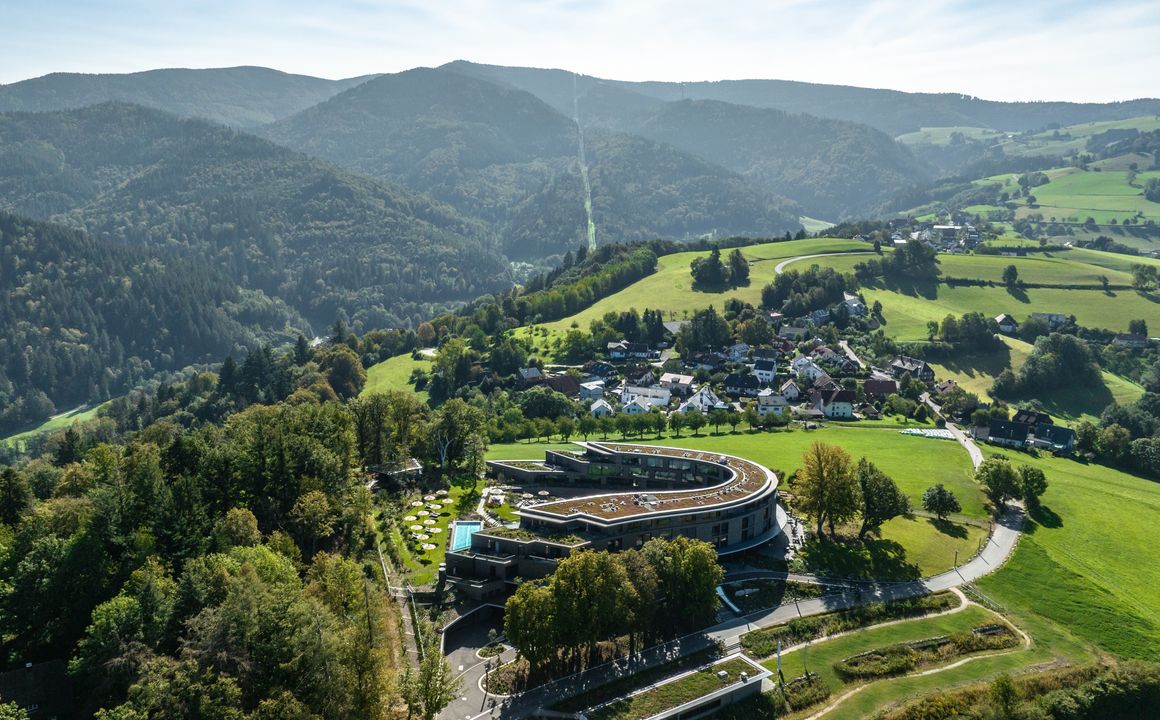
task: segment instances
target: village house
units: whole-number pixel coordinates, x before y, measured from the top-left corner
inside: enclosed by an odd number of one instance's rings
[[[537,367],[519,368],[518,373],[520,383],[525,387],[537,384],[545,378],[543,374]]]
[[[685,413],[698,412],[703,413],[707,413],[715,409],[723,409],[729,407],[717,397],[707,385],[695,393],[678,407],[678,412]]]
[[[760,346],[751,349],[751,356],[754,361],[763,360],[770,360],[774,361],[778,360],[781,354],[780,348]]]
[[[1030,426],[1024,423],[1000,420],[991,420],[987,440],[994,444],[1020,448],[1025,447]]]
[[[907,356],[900,355],[893,360],[890,367],[890,372],[894,377],[899,379],[904,375],[909,373],[913,379],[923,382],[930,382],[934,380],[934,371],[925,361]]]
[[[811,405],[822,412],[825,417],[833,419],[854,419],[853,406],[856,399],[855,391],[839,388],[827,392],[815,389],[811,397]]]
[[[593,402],[590,406],[590,413],[596,418],[614,414],[614,410],[610,404],[605,399],[601,398]]]
[[[586,378],[601,378],[605,380],[614,376],[617,371],[615,367],[609,363],[601,361],[590,360],[581,367],[581,371],[585,374]]]
[[[647,344],[636,342],[629,342],[625,340],[621,340],[607,343],[606,350],[607,356],[611,359],[647,359],[651,356],[651,352]]]
[[[1010,335],[1016,333],[1018,329],[1018,324],[1014,317],[1006,313],[995,316],[995,320],[1001,333]]]
[[[1124,347],[1136,349],[1142,349],[1147,347],[1149,343],[1148,337],[1140,334],[1116,334],[1113,339],[1111,345],[1119,347]]]
[[[753,374],[761,384],[767,385],[773,383],[776,378],[776,362],[771,359],[761,359],[755,361],[753,368]]]
[[[883,399],[892,394],[898,393],[899,388],[896,380],[890,379],[871,378],[864,381],[863,386],[863,390],[866,397],[870,399]]]
[[[604,397],[605,385],[604,381],[591,381],[580,384],[579,396],[581,400],[589,401],[598,399]]]
[[[1012,418],[1012,422],[1033,426],[1041,424],[1053,424],[1054,422],[1049,414],[1026,408],[1018,408]]]
[[[742,342],[733,345],[726,349],[724,353],[728,360],[732,362],[742,362],[747,358],[750,351],[750,346]]]
[[[1031,317],[1042,320],[1048,325],[1049,329],[1054,330],[1067,324],[1069,319],[1063,313],[1043,313],[1037,312],[1031,314]]]
[[[575,397],[579,395],[580,389],[580,382],[574,377],[567,375],[557,375],[548,377],[544,381],[545,385],[555,391],[570,397]]]
[[[850,315],[856,317],[863,317],[866,313],[866,306],[857,294],[848,292],[843,292],[843,301]]]
[[[640,397],[634,397],[627,403],[623,405],[623,412],[628,415],[639,415],[650,413],[651,406],[647,399]]]
[[[949,393],[953,390],[958,387],[957,382],[952,379],[946,379],[946,380],[938,382],[934,385],[934,391],[936,395],[943,396]]]
[[[668,406],[671,400],[671,394],[668,389],[657,386],[646,387],[627,385],[621,391],[620,401],[625,408],[625,412],[629,412],[626,406],[634,400],[638,400],[645,405],[646,410],[651,407],[656,406],[663,408]]]
[[[810,358],[805,356],[800,356],[791,362],[791,367],[796,375],[800,378],[808,379],[812,382],[816,382],[821,377],[829,375]]]
[[[695,352],[685,362],[685,366],[697,369],[703,369],[712,372],[723,368],[727,361],[725,357],[719,353],[711,352]]]
[[[801,391],[798,385],[794,379],[788,379],[780,388],[780,392],[789,402],[796,402],[800,397]]]
[[[726,377],[724,384],[726,393],[732,396],[744,396],[753,397],[757,396],[760,389],[761,384],[755,375],[747,373],[732,373]]]
[[[757,399],[756,409],[759,416],[764,417],[768,415],[773,415],[782,416],[786,411],[789,404],[785,396],[779,393],[776,393],[771,390],[764,390],[759,395]]]
[[[1042,423],[1034,427],[1033,431],[1028,437],[1028,443],[1033,447],[1061,452],[1069,451],[1075,448],[1076,433],[1071,429],[1056,425],[1052,423]]]
[[[659,385],[669,390],[675,395],[686,396],[693,390],[694,377],[690,375],[666,372],[661,375]]]
[[[784,325],[778,330],[778,335],[793,342],[798,342],[808,335],[808,330],[807,328],[788,325]]]

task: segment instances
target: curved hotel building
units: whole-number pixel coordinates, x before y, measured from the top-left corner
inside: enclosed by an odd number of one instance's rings
[[[615,551],[640,547],[651,538],[684,536],[712,543],[722,556],[764,545],[782,531],[785,516],[777,511],[777,477],[766,467],[736,456],[670,447],[607,442],[583,442],[573,451],[547,451],[544,461],[489,461],[488,474],[500,483],[557,488],[573,497],[521,507],[519,527],[486,528],[472,534],[470,546],[446,554],[446,579],[475,598],[504,593],[517,578],[530,579],[550,575],[559,559],[582,549]]]

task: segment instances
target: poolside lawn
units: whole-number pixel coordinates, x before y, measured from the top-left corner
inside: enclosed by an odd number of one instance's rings
[[[482,482],[464,479],[453,481],[445,498],[433,501],[443,506],[439,511],[431,510],[423,498],[430,492],[417,493],[406,498],[401,509],[384,530],[398,549],[409,574],[410,581],[417,586],[426,585],[434,581],[438,569],[452,541],[450,526],[455,519],[474,510]],[[424,528],[421,532],[430,538],[423,541],[412,540],[410,525],[419,525]],[[435,519],[435,525],[424,525],[422,520],[428,518]],[[426,551],[422,548],[423,543],[430,544],[435,547]],[[411,502],[424,502],[424,507],[413,507]],[[420,510],[430,512],[428,516],[417,515]],[[405,521],[406,516],[417,517],[415,521]],[[433,527],[439,532],[431,532]]]

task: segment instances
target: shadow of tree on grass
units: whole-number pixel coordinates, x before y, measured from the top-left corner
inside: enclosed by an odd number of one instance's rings
[[[918,579],[921,575],[918,565],[907,561],[905,550],[901,544],[891,540],[868,538],[864,541],[840,538],[836,540],[815,538],[809,541],[799,552],[799,558],[807,572],[823,577],[836,578],[894,580],[907,580]]]
[[[940,533],[958,539],[964,539],[968,537],[968,531],[965,525],[946,520],[942,520],[935,518],[928,518],[927,521],[931,525]]]
[[[1030,517],[1039,525],[1045,528],[1056,529],[1063,526],[1063,519],[1049,507],[1041,504],[1040,506],[1029,512]]]

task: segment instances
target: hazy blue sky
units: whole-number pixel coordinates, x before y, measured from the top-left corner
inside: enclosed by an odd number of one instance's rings
[[[1060,99],[1098,101],[1160,95],[1160,2],[1112,0],[886,0],[878,2],[781,0],[243,0],[0,0],[4,39],[0,46],[0,84],[57,71],[126,72],[159,67],[214,67],[252,64],[329,78],[395,71],[462,58],[489,63],[564,68],[610,78],[680,80],[762,77],[923,91],[952,91],[996,99]]]

